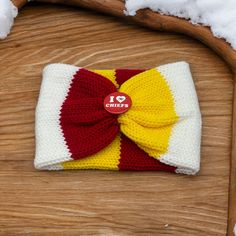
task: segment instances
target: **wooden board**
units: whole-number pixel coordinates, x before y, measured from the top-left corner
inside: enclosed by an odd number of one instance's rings
[[[0,43],[0,190],[0,235],[49,235],[53,233],[59,235],[178,235],[185,236],[225,235],[227,231],[228,195],[230,169],[233,90],[232,73],[224,61],[203,44],[183,35],[156,32],[118,21],[114,18],[77,9],[41,4],[35,4],[24,8],[16,22],[13,32],[8,39]],[[60,62],[73,64],[89,68],[103,69],[108,68],[147,68],[178,60],[185,60],[190,63],[198,94],[203,118],[202,161],[200,175],[193,177],[157,172],[127,172],[123,173],[107,171],[82,171],[40,172],[33,169],[34,149],[34,113],[41,81],[42,68],[49,63]]]

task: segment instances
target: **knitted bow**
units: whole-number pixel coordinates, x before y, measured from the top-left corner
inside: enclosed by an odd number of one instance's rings
[[[43,79],[36,111],[36,155],[34,164],[37,169],[58,170],[65,169],[95,169],[118,170],[162,170],[179,173],[194,174],[198,172],[200,164],[201,116],[196,93],[189,66],[186,62],[177,62],[146,70],[119,69],[113,70],[95,70],[91,71],[71,65],[61,64],[53,64],[46,66],[43,72]]]
[[[73,159],[80,159],[95,154],[109,145],[120,132],[134,142],[144,151],[151,156],[157,158],[163,153],[167,151],[169,139],[173,125],[178,121],[178,116],[175,111],[173,98],[168,85],[158,70],[152,69],[145,71],[136,71],[132,77],[125,82],[125,75],[123,78],[124,82],[119,86],[116,81],[112,81],[100,74],[84,69],[80,69],[75,75],[68,95],[62,107],[60,123],[64,134],[65,139],[73,154]],[[118,115],[111,114],[104,108],[103,103],[106,96],[117,91],[130,95],[132,102],[132,107],[125,113]]]

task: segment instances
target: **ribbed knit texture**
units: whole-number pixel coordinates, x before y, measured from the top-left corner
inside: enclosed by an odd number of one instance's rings
[[[175,171],[176,167],[170,166],[163,163],[151,157],[145,152],[141,149],[131,140],[124,135],[122,135],[121,138],[121,152],[119,164],[119,170],[159,170],[173,172]]]
[[[62,105],[60,123],[68,146],[74,159],[79,159],[96,153],[110,144],[118,134],[119,130],[119,125],[117,120],[117,116],[107,112],[103,107],[104,98],[109,94],[116,91],[116,87],[111,81],[100,75],[84,69],[80,69],[74,76],[70,90],[66,99]]]
[[[60,113],[55,117],[59,135],[64,142],[63,147],[68,156],[55,157],[50,161],[51,157],[45,157],[46,151],[42,139],[49,138],[49,133],[45,130],[36,133],[36,154],[35,167],[41,169],[98,169],[121,170],[159,170],[190,174],[195,174],[199,169],[201,119],[196,94],[187,63],[181,62],[160,67],[160,72],[157,68],[146,70],[131,70],[127,69],[109,70],[89,70],[78,68],[72,77],[67,79],[71,81],[65,84],[66,94],[61,94],[61,105],[57,104]],[[48,99],[44,91],[46,86],[57,85],[61,82],[53,80],[55,68],[67,68],[75,71],[75,67],[67,65],[55,64],[47,67],[44,73],[45,80],[42,88],[36,113],[37,122],[36,128],[41,127],[41,123],[47,125],[47,119],[54,119],[37,112],[45,106]],[[117,115],[112,114],[105,110],[103,103],[106,96],[117,91],[127,94],[132,99],[132,106],[127,112]],[[185,148],[181,151],[181,139],[187,139],[180,134],[185,131],[181,124],[191,121],[195,116],[195,122],[189,131],[190,136],[189,147],[190,152]],[[187,92],[180,98],[176,89],[177,77],[182,84],[179,88]],[[165,77],[167,71],[171,72],[173,67],[177,72]],[[187,106],[189,110],[188,114],[182,112]],[[182,164],[176,164],[181,160]],[[53,96],[50,101],[53,102]],[[179,100],[182,104],[182,110]],[[173,153],[175,148],[177,152]]]

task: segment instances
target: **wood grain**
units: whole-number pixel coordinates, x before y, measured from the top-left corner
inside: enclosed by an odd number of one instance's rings
[[[229,208],[228,229],[228,234],[234,236],[232,232],[234,231],[234,227],[236,227],[236,86],[234,86],[233,113],[232,133],[232,149],[231,164],[230,179],[229,194],[229,205],[228,203]],[[234,76],[234,83],[235,85],[236,77],[236,73]]]
[[[200,25],[192,24],[187,20],[171,16],[162,15],[147,9],[142,10],[138,11],[136,15],[131,17],[127,17],[124,13],[125,8],[124,4],[124,0],[61,0],[35,0],[41,2],[53,3],[67,5],[83,7],[90,9],[95,10],[112,15],[117,17],[124,18],[126,21],[129,20],[133,22],[138,23],[149,28],[160,31],[166,31],[175,32],[188,35],[201,41],[207,45],[211,48],[217,53],[230,65],[231,68],[235,73],[236,69],[236,51],[233,50],[230,45],[223,40],[218,38],[214,37],[212,33],[208,27],[204,27]],[[24,0],[14,0],[17,1],[26,1]]]
[[[0,44],[0,169],[0,235],[7,235],[76,235],[198,235],[225,235],[227,230],[228,198],[231,146],[231,134],[233,87],[232,73],[224,62],[216,54],[200,43],[190,38],[180,35],[148,31],[130,24],[119,22],[114,18],[93,14],[83,10],[42,4],[38,5],[26,7],[20,14],[11,36]],[[200,176],[193,177],[156,172],[133,172],[85,171],[39,172],[33,169],[34,147],[34,113],[41,81],[41,71],[46,64],[56,62],[68,63],[91,68],[147,68],[178,60],[185,60],[190,63],[198,94],[203,117],[202,162]]]

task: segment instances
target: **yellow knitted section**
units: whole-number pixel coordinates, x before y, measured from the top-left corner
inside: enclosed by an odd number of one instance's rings
[[[75,160],[62,163],[63,170],[64,169],[99,169],[114,170],[118,170],[118,166],[120,157],[120,135],[118,135],[114,141],[112,143],[102,150],[95,154],[85,158],[79,160]],[[119,87],[115,79],[115,70],[93,70],[94,72],[103,76],[112,81],[117,88]]]
[[[95,169],[118,170],[118,167],[120,155],[120,135],[118,135],[112,143],[102,150],[95,154],[91,156],[78,160],[70,161],[62,163],[63,170],[64,169]]]
[[[156,68],[154,68],[141,73],[133,77],[120,86],[119,91],[127,94],[131,97],[132,103],[132,107],[127,112],[120,115],[118,120],[121,125],[121,131],[128,137],[136,143],[137,145],[151,156],[157,158],[168,150],[169,141],[174,124],[179,120],[178,116],[175,111],[174,100],[169,86],[167,82],[161,74]]]

